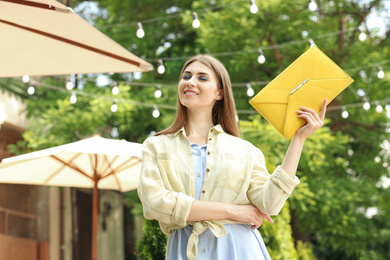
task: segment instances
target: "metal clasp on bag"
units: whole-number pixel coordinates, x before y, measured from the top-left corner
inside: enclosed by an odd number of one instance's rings
[[[291,95],[294,93],[306,83],[307,83],[308,79],[306,79],[301,83],[293,90],[288,94]]]

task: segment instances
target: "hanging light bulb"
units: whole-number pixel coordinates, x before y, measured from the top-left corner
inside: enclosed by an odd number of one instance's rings
[[[347,119],[349,116],[349,114],[345,107],[344,108],[343,106],[341,115],[343,119]]]
[[[362,99],[364,100],[363,109],[367,111],[368,110],[369,110],[371,106],[367,99],[367,98]]]
[[[258,52],[258,56],[257,60],[259,64],[264,64],[266,60],[262,50],[263,49],[259,49]]]
[[[365,41],[367,39],[367,35],[362,31],[359,30],[359,32],[360,32],[358,37],[360,41]]]
[[[193,18],[192,27],[196,29],[200,27],[200,22],[198,18],[198,16],[196,12],[193,12],[192,14]]]
[[[115,100],[114,100],[110,109],[112,109],[110,110],[114,113],[118,111],[118,107]]]
[[[157,71],[159,74],[164,74],[165,72],[165,68],[162,60],[160,59],[159,58],[158,65],[159,63]]]
[[[253,15],[254,14],[258,12],[258,7],[255,2],[254,0],[250,0],[250,11]]]
[[[155,105],[154,108],[152,115],[154,118],[158,118],[160,115],[160,113],[158,109],[157,105]]]
[[[70,103],[74,104],[75,103],[77,102],[77,97],[75,92],[72,92],[70,99]]]
[[[314,0],[310,0],[310,2],[308,6],[309,10],[314,12],[315,11],[317,10],[317,5]]]
[[[161,85],[157,85],[157,88],[155,92],[154,93],[154,97],[158,99],[159,98],[162,96],[161,87]]]
[[[144,32],[142,24],[139,22],[137,24],[137,29],[136,36],[139,38],[143,38],[145,36],[145,32]]]
[[[22,80],[24,83],[28,83],[30,80],[30,79],[29,75],[24,75],[22,78]]]
[[[385,74],[382,67],[380,66],[379,65],[378,70],[377,76],[379,79],[383,79],[385,75]]]
[[[72,83],[70,79],[69,80],[66,84],[66,89],[68,90],[72,90],[74,88],[74,84]]]
[[[382,113],[383,111],[383,107],[378,103],[376,106],[376,112],[378,113]]]
[[[29,85],[28,90],[27,88],[27,92],[29,95],[33,95],[35,92],[35,87],[33,85]]]
[[[250,98],[251,97],[254,95],[254,91],[250,83],[248,83],[246,84],[247,90],[247,94]]]
[[[117,85],[117,82],[113,82],[112,93],[114,95],[118,95],[119,93],[119,89]]]
[[[312,47],[316,45],[313,39],[310,38],[308,41],[309,41],[310,47]]]

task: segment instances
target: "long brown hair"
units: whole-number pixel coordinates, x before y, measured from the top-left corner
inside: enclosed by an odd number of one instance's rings
[[[223,90],[223,97],[221,100],[217,100],[212,110],[212,117],[214,125],[220,124],[225,132],[234,136],[239,137],[239,133],[238,124],[236,120],[236,112],[230,77],[224,65],[217,59],[209,55],[198,55],[189,59],[182,68],[180,78],[182,77],[185,70],[192,62],[199,62],[203,64],[213,71],[216,77],[218,88]],[[171,134],[175,133],[187,124],[188,120],[187,115],[187,108],[183,105],[181,103],[179,99],[179,95],[177,95],[177,111],[175,120],[168,128],[157,133],[155,135]]]

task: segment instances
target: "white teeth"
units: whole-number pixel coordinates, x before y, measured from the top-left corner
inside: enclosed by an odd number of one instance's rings
[[[186,95],[197,95],[197,93],[193,92],[185,92]]]

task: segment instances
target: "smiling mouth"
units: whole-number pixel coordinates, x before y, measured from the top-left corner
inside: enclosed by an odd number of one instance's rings
[[[184,94],[187,95],[199,95],[197,93],[190,91],[185,91]]]

